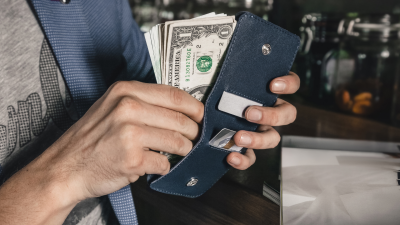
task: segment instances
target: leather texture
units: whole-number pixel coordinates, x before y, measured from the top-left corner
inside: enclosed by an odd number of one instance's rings
[[[102,96],[110,85],[117,80],[135,80],[155,83],[155,78],[150,59],[143,34],[133,19],[129,4],[126,0],[71,0],[69,4],[63,4],[56,0],[30,0],[33,6],[42,28],[51,46],[80,117],[85,113],[96,100]],[[129,185],[109,195],[110,202],[121,225],[138,224],[130,187]]]
[[[265,106],[273,106],[277,99],[277,95],[270,92],[269,85],[272,79],[288,74],[298,49],[300,41],[299,37],[248,12],[244,12],[236,15],[237,25],[230,43],[226,57],[216,82],[205,104],[205,117],[204,117],[201,137],[190,153],[171,169],[169,173],[163,176],[149,175],[148,180],[152,189],[164,193],[194,198],[201,195],[210,188],[230,169],[230,165],[226,162],[226,157],[231,152],[208,145],[209,141],[220,131],[224,128],[236,131],[242,130],[255,131],[258,125],[236,116],[218,110],[218,104],[224,91],[258,102]],[[263,55],[262,48],[263,44],[268,44],[272,47],[269,55]],[[192,178],[198,179],[197,185],[192,186],[186,186]],[[243,148],[242,153],[247,150]]]

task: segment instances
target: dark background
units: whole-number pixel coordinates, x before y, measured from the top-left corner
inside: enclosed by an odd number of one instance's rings
[[[135,18],[141,26],[143,25],[145,17],[152,18],[154,25],[165,20],[160,14],[165,11],[174,13],[173,19],[179,19],[179,13],[185,12],[193,16],[196,12],[199,15],[211,12],[233,14],[243,10],[251,12],[261,16],[268,14],[268,20],[294,33],[299,34],[299,28],[303,14],[320,12],[331,13],[347,13],[351,12],[366,13],[391,13],[400,14],[400,1],[396,0],[246,0],[155,0],[129,0]]]
[[[210,12],[223,13],[234,15],[241,11],[249,11],[302,37],[301,28],[305,24],[301,21],[305,15],[312,13],[322,13],[326,15],[335,15],[342,19],[351,16],[359,17],[365,15],[390,14],[393,18],[400,15],[400,1],[396,0],[129,0],[132,8],[133,15],[142,30],[146,32],[154,25],[172,20],[190,19]],[[384,64],[385,68],[386,78],[382,78],[379,71],[372,75],[376,86],[382,85],[383,79],[394,80],[385,83],[391,87],[378,88],[378,93],[373,92],[373,99],[380,98],[385,102],[384,106],[378,104],[370,108],[376,107],[375,112],[368,115],[357,114],[348,109],[347,111],[340,108],[337,102],[337,89],[333,89],[327,98],[316,97],[318,93],[323,92],[322,75],[314,71],[322,71],[315,63],[321,62],[324,55],[329,49],[329,43],[322,43],[320,48],[325,48],[325,52],[319,52],[316,58],[310,53],[302,58],[300,50],[292,68],[300,77],[302,81],[302,88],[294,95],[284,97],[287,101],[296,102],[323,109],[376,121],[390,125],[400,127],[400,89],[396,90],[400,83],[400,68],[395,71],[396,63],[400,65],[400,41],[398,47],[397,57],[388,64]],[[380,59],[376,59],[377,55],[372,55],[372,61],[378,64]],[[343,46],[346,40],[342,36],[339,45]],[[385,94],[381,89],[395,89]],[[363,70],[371,71],[378,67],[371,68],[364,68]],[[351,94],[353,98],[363,91]],[[313,71],[310,78],[306,70]],[[371,78],[369,74],[362,79],[366,80]],[[353,74],[354,78],[352,82],[356,82],[357,76]],[[398,39],[400,40],[400,30]]]

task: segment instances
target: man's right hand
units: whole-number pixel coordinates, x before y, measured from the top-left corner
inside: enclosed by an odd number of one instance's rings
[[[47,218],[52,223],[62,222],[76,203],[87,198],[101,196],[114,192],[135,181],[144,174],[164,174],[168,173],[170,165],[166,156],[150,150],[157,150],[184,156],[192,149],[192,141],[199,136],[199,124],[203,118],[204,110],[203,104],[182,90],[165,85],[149,84],[132,81],[124,81],[113,84],[107,91],[88,111],[83,117],[79,120],[58,140],[41,155],[12,177],[1,187],[0,194],[13,192],[30,182],[32,188],[21,192],[31,191],[33,196],[43,194],[40,189],[36,190],[35,184],[45,188],[46,192],[55,193],[49,198],[54,200],[55,195],[62,193],[62,205],[66,210],[57,217]],[[21,201],[17,205],[24,204],[27,199],[18,199],[18,194],[13,198]],[[5,205],[6,199],[0,197],[0,207]],[[45,196],[38,197],[42,200],[46,200]],[[61,201],[58,196],[55,201]]]
[[[199,124],[203,117],[204,109],[203,104],[182,90],[165,85],[149,84],[132,81],[122,81],[114,84],[109,89],[88,111],[79,121],[75,124],[48,150],[52,153],[37,159],[46,163],[57,171],[63,170],[61,174],[57,172],[54,176],[62,176],[68,184],[72,184],[76,193],[76,200],[105,195],[114,192],[134,181],[145,174],[164,174],[168,173],[170,165],[166,156],[150,150],[156,150],[184,156],[192,149],[192,142],[199,134]]]

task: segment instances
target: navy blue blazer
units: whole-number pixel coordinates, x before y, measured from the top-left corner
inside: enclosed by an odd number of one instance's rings
[[[71,0],[68,4],[64,4],[57,0],[31,0],[32,5],[46,37],[50,44],[80,117],[84,114],[95,101],[103,95],[109,86],[117,80],[136,80],[144,82],[156,82],[143,33],[133,19],[131,10],[127,0]],[[109,195],[110,200],[120,224],[137,224],[137,221],[130,188],[129,185],[119,191]]]

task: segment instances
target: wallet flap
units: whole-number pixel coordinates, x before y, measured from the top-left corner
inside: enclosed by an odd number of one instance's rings
[[[224,128],[234,131],[244,130],[253,131],[259,126],[240,117],[218,110],[218,105],[223,93],[227,92],[255,102],[265,106],[273,106],[277,99],[277,95],[270,92],[269,84],[274,78],[288,74],[300,43],[299,37],[250,13],[246,12],[237,15],[237,25],[231,40],[222,68],[215,84],[205,104],[205,112],[201,137],[190,153],[171,169],[169,173],[163,176],[149,175],[148,180],[152,189],[165,193],[190,197],[197,197],[205,192],[227,172],[230,166],[226,161],[226,156],[231,152],[223,149],[212,146],[209,143],[212,138]],[[243,154],[246,149],[240,150]]]

